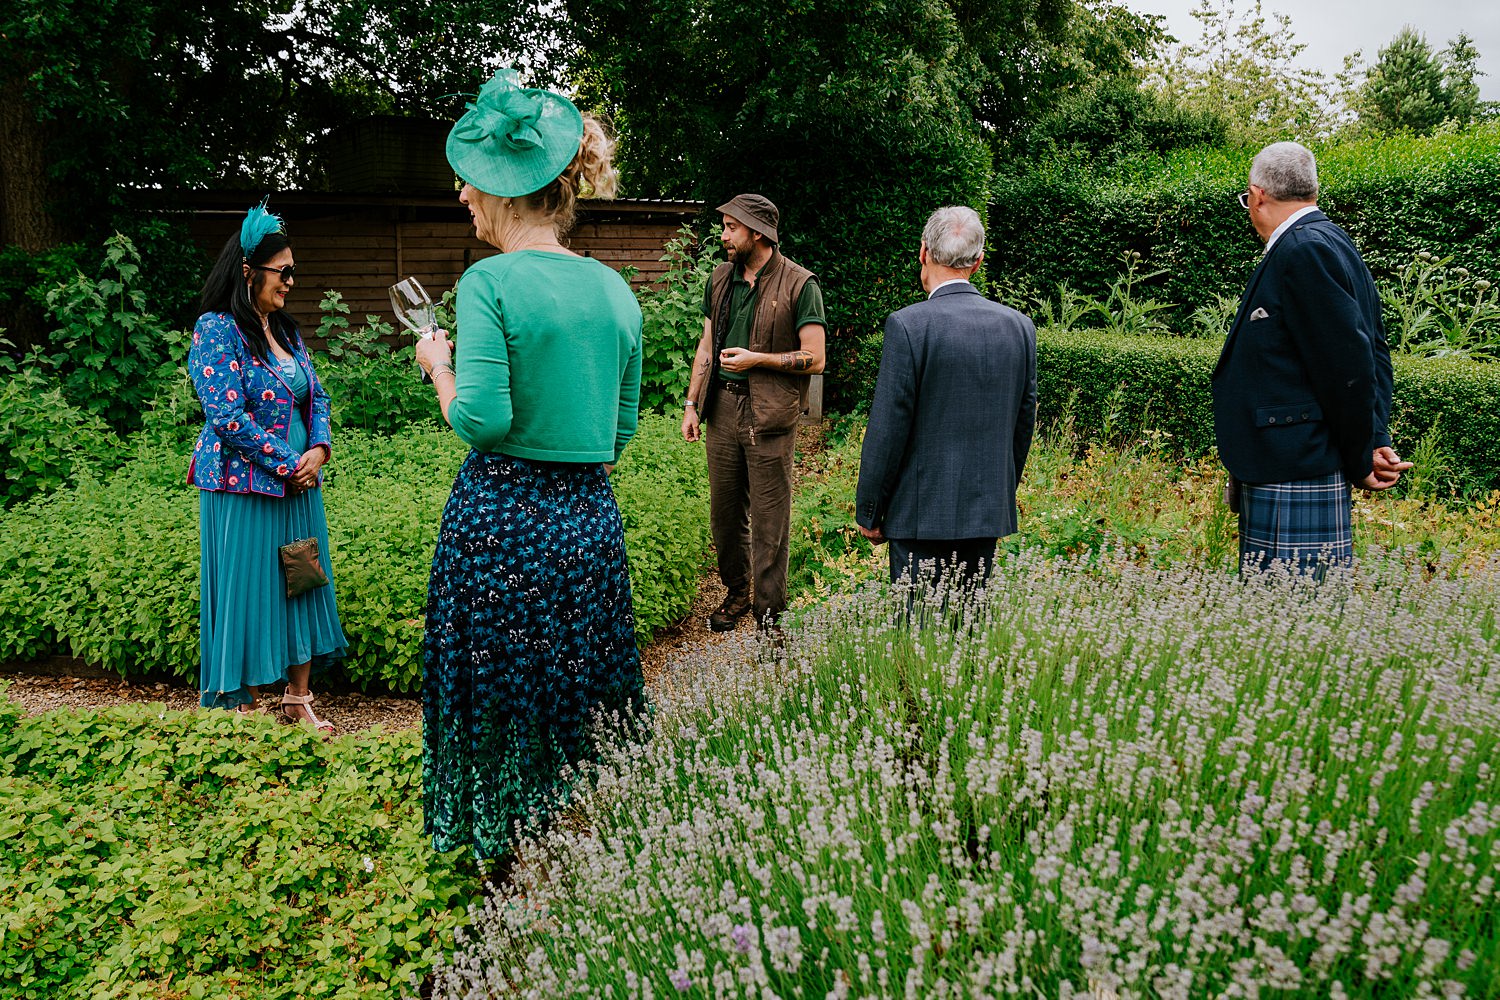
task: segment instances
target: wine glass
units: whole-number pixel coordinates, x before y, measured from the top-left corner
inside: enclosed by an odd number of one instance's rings
[[[416,334],[421,339],[429,339],[436,328],[435,305],[416,278],[404,278],[388,288],[394,314],[400,323]],[[421,377],[426,384],[431,382],[431,377],[424,370]]]

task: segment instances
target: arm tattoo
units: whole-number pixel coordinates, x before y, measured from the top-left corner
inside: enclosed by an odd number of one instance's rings
[[[796,372],[807,371],[812,365],[812,356],[810,352],[803,350],[795,352],[781,353],[779,360],[779,366],[782,370]]]

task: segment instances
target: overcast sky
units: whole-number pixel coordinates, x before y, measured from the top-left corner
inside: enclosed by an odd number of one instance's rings
[[[1462,30],[1473,39],[1480,54],[1479,68],[1485,75],[1478,78],[1482,100],[1500,100],[1500,3],[1495,0],[1281,0],[1262,0],[1262,9],[1269,19],[1272,12],[1289,15],[1295,39],[1307,46],[1301,56],[1305,65],[1331,75],[1342,69],[1344,56],[1357,49],[1363,50],[1366,65],[1373,63],[1381,47],[1386,45],[1407,23],[1423,33],[1435,52],[1441,49]],[[1198,7],[1197,0],[1125,0],[1126,6],[1139,12],[1166,15],[1168,31],[1182,42],[1200,41],[1199,22],[1189,13]],[[1233,10],[1243,12],[1253,9],[1253,0],[1236,0]]]

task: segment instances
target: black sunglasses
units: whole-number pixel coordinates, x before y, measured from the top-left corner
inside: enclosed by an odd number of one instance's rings
[[[289,283],[293,281],[296,273],[296,269],[295,265],[287,265],[280,268],[258,265],[249,265],[252,269],[265,271],[270,273],[279,275],[282,280]]]

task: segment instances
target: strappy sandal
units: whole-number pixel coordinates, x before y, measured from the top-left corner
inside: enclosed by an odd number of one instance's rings
[[[311,693],[304,695],[296,695],[283,693],[279,707],[280,718],[283,723],[288,725],[306,723],[326,737],[336,735],[335,727],[329,722],[316,716],[311,707],[315,699]],[[306,710],[307,718],[305,719],[288,711],[288,706],[300,706]]]

